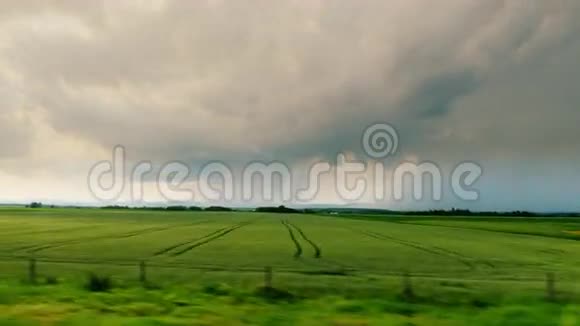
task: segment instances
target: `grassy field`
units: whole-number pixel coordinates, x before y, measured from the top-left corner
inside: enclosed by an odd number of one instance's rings
[[[445,325],[479,324],[492,325],[533,325],[537,324],[580,325],[580,289],[577,285],[580,273],[580,219],[458,218],[352,216],[348,217],[251,213],[169,212],[130,210],[1,208],[0,213],[0,317],[0,324],[29,325],[113,325],[266,324],[270,325],[297,324],[364,325],[368,324]],[[82,288],[89,272],[112,277],[114,288],[104,293],[91,293]],[[556,297],[547,303],[546,276],[549,272],[556,276]],[[263,292],[265,267],[273,269],[272,284],[280,293]],[[36,259],[37,285],[27,284],[30,258]],[[141,261],[146,264],[147,288],[139,285]]]

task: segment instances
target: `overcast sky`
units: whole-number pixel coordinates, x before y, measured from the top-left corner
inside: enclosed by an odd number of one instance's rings
[[[93,202],[86,183],[89,168],[98,161],[110,159],[114,145],[124,145],[130,162],[149,160],[158,163],[180,160],[196,167],[218,159],[235,168],[253,160],[280,161],[297,170],[320,159],[332,162],[340,151],[360,160],[368,160],[359,143],[365,127],[375,122],[388,122],[399,130],[399,153],[384,164],[390,169],[400,161],[435,162],[445,171],[463,161],[477,162],[485,172],[475,186],[481,194],[477,202],[462,202],[445,193],[441,202],[363,202],[369,206],[398,208],[455,207],[482,209],[580,210],[580,0],[521,1],[421,0],[360,1],[285,0],[233,1],[214,0],[182,1],[77,1],[3,0],[0,7],[0,201]],[[314,203],[339,203],[328,188]]]

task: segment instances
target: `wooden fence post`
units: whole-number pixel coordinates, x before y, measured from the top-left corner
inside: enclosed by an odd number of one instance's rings
[[[552,272],[548,272],[546,275],[546,298],[547,300],[552,302],[556,301],[556,285],[555,274]]]
[[[273,279],[272,267],[268,267],[265,267],[264,273],[265,271],[264,278],[264,287],[269,289],[272,288],[272,277]]]
[[[414,299],[415,295],[412,284],[411,275],[407,272],[406,271],[403,275],[403,288],[402,295],[405,300],[409,300],[410,301]]]
[[[142,284],[146,284],[147,282],[146,265],[145,261],[141,261],[139,265],[139,279]]]
[[[37,268],[36,259],[32,258],[29,261],[28,275],[29,281],[32,284],[36,284],[37,276]]]

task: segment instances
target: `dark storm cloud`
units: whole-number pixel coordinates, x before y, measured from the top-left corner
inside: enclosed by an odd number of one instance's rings
[[[473,72],[459,72],[457,73],[451,73],[441,76],[436,76],[423,82],[415,92],[415,95],[404,106],[409,108],[410,113],[415,115],[419,118],[429,119],[447,115],[453,104],[459,98],[465,96],[477,89],[478,83],[477,78]]]
[[[0,99],[0,137],[13,140],[0,145],[1,157],[29,154],[31,161],[53,160],[45,168],[59,165],[54,156],[84,148],[103,154],[119,143],[125,145],[135,159],[205,161],[218,158],[237,163],[252,159],[278,159],[290,163],[319,157],[330,158],[340,151],[353,151],[363,157],[359,139],[364,128],[374,122],[386,121],[396,126],[401,133],[401,155],[442,160],[496,158],[507,161],[538,154],[556,159],[560,155],[576,151],[577,123],[580,119],[576,87],[580,81],[578,36],[580,32],[580,2],[572,0],[522,1],[428,1],[236,1],[3,1],[0,5],[0,85],[7,96]],[[46,148],[45,143],[57,144],[46,155],[39,157],[38,148]],[[27,169],[30,164],[17,164],[13,168]]]

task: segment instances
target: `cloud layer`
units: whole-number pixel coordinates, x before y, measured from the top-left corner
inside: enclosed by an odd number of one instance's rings
[[[117,144],[125,145],[135,159],[200,161],[220,158],[232,163],[254,159],[279,159],[291,165],[317,158],[329,158],[341,151],[349,151],[364,159],[359,142],[363,128],[374,122],[385,121],[397,126],[401,134],[401,155],[451,165],[463,160],[477,160],[492,167],[486,190],[491,196],[506,187],[504,175],[511,169],[521,168],[516,184],[525,187],[524,181],[555,166],[564,166],[562,174],[543,178],[546,189],[530,198],[540,197],[559,187],[568,174],[579,175],[571,167],[580,161],[577,125],[580,120],[578,87],[580,80],[580,2],[572,0],[541,1],[427,1],[246,1],[96,1],[88,3],[65,1],[50,3],[30,1],[2,1],[0,12],[0,170],[11,176],[41,175],[82,180],[84,166],[104,157]],[[521,195],[516,206],[529,206],[529,195]],[[557,207],[556,197],[545,199],[545,207]],[[529,159],[540,163],[536,170],[528,168]]]

